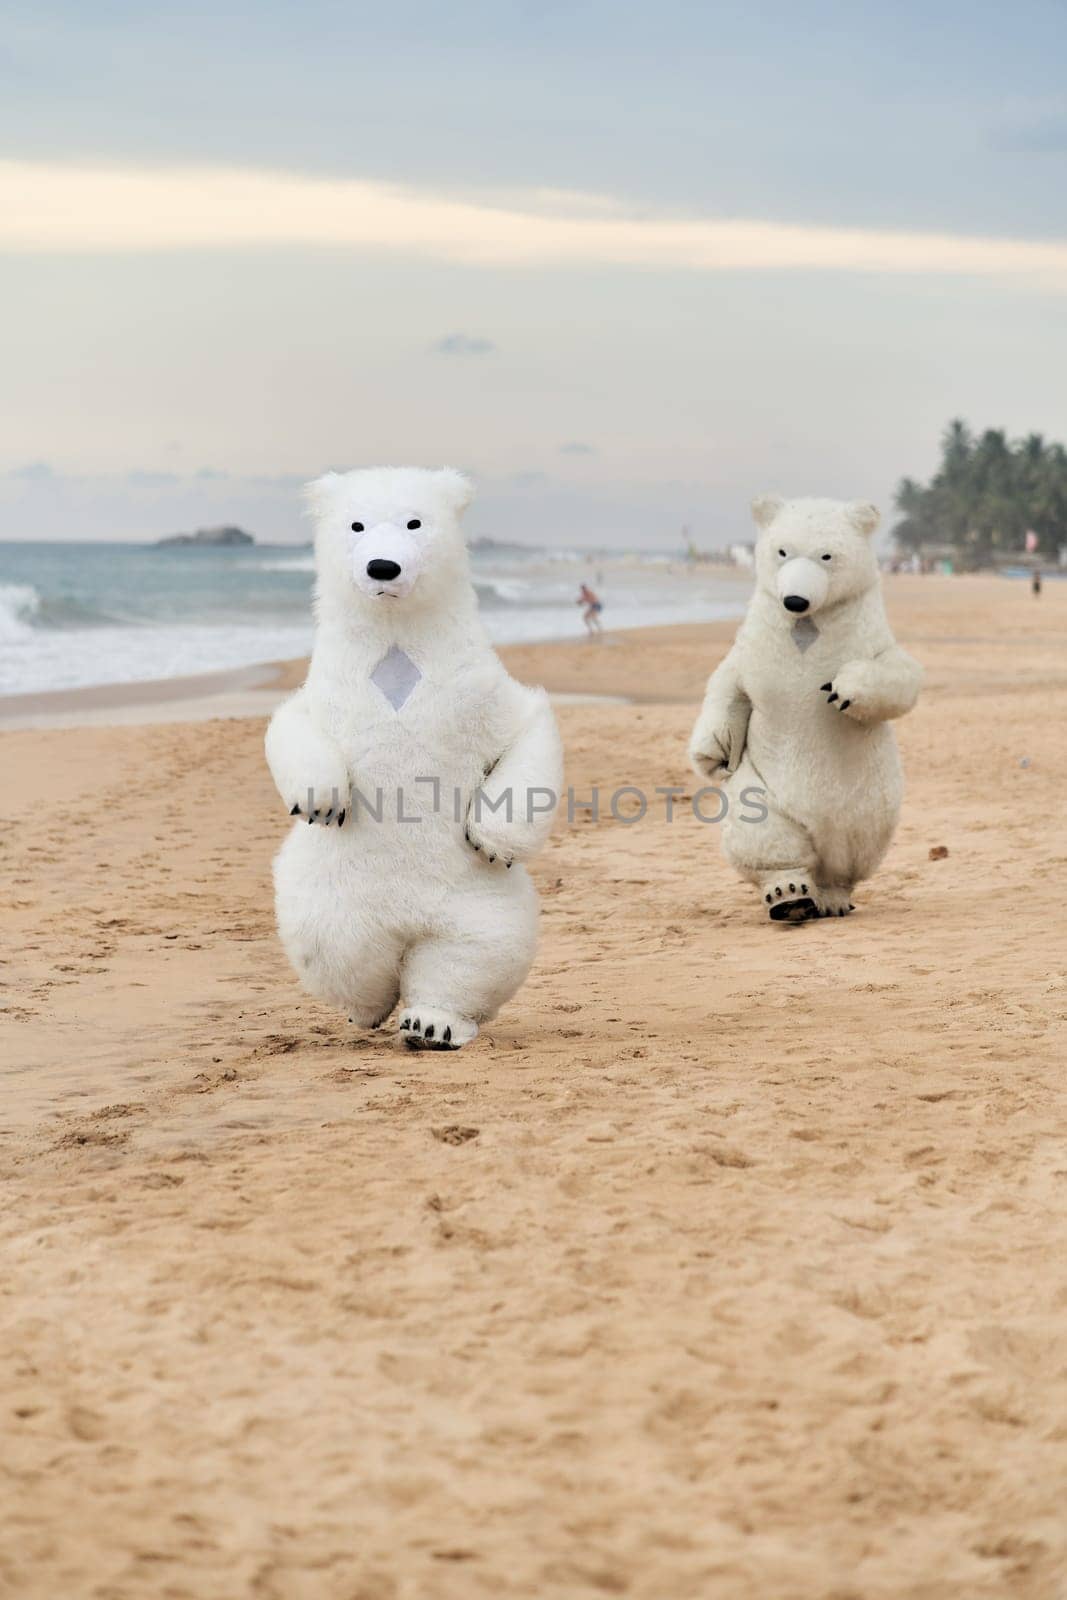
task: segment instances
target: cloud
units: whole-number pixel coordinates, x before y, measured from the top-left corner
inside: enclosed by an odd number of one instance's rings
[[[53,468],[45,461],[37,461],[11,469],[8,475],[12,478],[31,481],[45,481],[53,479],[55,475]]]
[[[635,212],[606,197],[566,198],[532,190],[507,203],[473,201],[399,185],[240,168],[185,165],[165,168],[0,160],[0,248],[11,251],[88,254],[291,246],[325,246],[478,265],[564,267],[591,265],[705,271],[788,270],[955,274],[1021,278],[1067,290],[1067,240],[1033,240]]]
[[[597,454],[595,447],[582,441],[568,441],[559,445],[559,454],[574,456],[593,456]]]
[[[443,337],[431,346],[433,352],[446,355],[473,356],[490,354],[496,350],[494,342],[486,338],[457,333]]]

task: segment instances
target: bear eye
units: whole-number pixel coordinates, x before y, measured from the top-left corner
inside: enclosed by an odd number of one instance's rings
[[[408,521],[407,526],[407,530],[415,530],[421,528],[421,521],[416,518]]]
[[[355,520],[351,525],[352,531],[359,533],[364,532],[364,523]]]
[[[831,554],[827,553],[822,555],[822,560],[826,561],[830,561],[832,559]]]
[[[786,551],[783,549],[779,549],[778,553],[781,558],[786,558]]]

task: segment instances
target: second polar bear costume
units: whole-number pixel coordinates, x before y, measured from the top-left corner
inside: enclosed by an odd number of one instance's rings
[[[412,1047],[457,1048],[470,1041],[524,981],[535,953],[538,909],[536,891],[522,864],[545,843],[562,780],[560,740],[546,694],[512,681],[495,654],[479,620],[459,518],[473,491],[458,471],[408,468],[330,473],[309,488],[316,528],[316,637],[306,684],[277,710],[267,731],[266,754],[276,786],[296,820],[275,861],[276,911],[282,942],[305,988],[346,1010],[360,1026],[378,1027],[400,1005],[399,1032]]]
[[[921,683],[921,667],[895,644],[885,613],[872,537],[880,519],[873,505],[814,499],[787,501],[765,495],[752,503],[759,530],[755,553],[756,589],[732,649],[711,677],[690,742],[690,757],[699,774],[726,785],[728,808],[723,825],[723,851],[735,869],[756,886],[773,920],[791,921],[849,913],[855,884],[873,874],[889,844],[899,815],[903,783],[895,736],[887,723],[914,707]],[[734,801],[748,790],[760,790],[768,815],[752,821]]]

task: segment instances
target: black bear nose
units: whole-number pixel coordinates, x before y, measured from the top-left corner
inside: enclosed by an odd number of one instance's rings
[[[810,602],[806,598],[796,595],[790,595],[784,598],[784,606],[792,612],[801,613],[808,609]]]
[[[399,576],[401,571],[400,565],[394,561],[386,559],[373,559],[367,563],[367,575],[373,579],[387,581],[393,580]]]

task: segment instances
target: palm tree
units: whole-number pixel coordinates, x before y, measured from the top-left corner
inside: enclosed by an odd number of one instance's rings
[[[1039,551],[1053,556],[1067,540],[1067,451],[1061,443],[1049,444],[1039,432],[1012,443],[1003,429],[987,429],[977,438],[962,419],[951,420],[941,439],[941,463],[928,485],[905,477],[898,486],[894,503],[903,516],[893,533],[901,547],[918,550],[926,543],[951,544],[965,563],[976,566],[1023,551],[1028,530],[1037,533]]]

